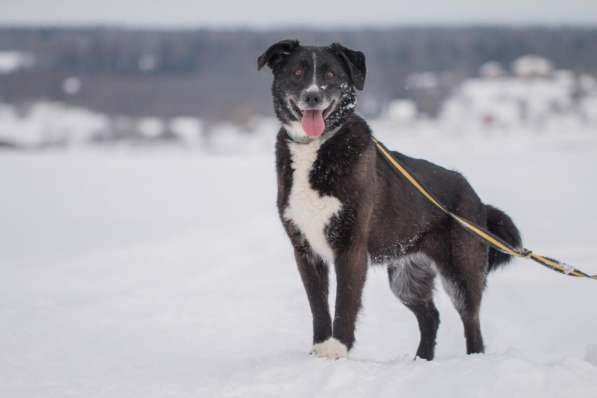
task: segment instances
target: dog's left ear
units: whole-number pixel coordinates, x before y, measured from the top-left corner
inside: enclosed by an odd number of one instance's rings
[[[258,71],[266,64],[272,69],[278,64],[287,56],[291,54],[299,45],[299,42],[296,40],[284,40],[276,43],[269,47],[262,55],[258,57],[257,61]]]
[[[337,43],[333,43],[330,47],[333,52],[340,56],[343,61],[351,79],[355,87],[359,90],[363,90],[366,74],[366,65],[365,56],[362,52],[349,49]]]

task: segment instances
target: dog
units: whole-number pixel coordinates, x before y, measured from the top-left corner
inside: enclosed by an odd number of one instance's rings
[[[336,43],[326,47],[303,46],[296,40],[283,40],[270,46],[257,60],[258,69],[268,66],[273,72],[272,90],[274,111],[281,124],[276,143],[277,203],[279,216],[293,247],[295,260],[306,292],[313,318],[313,345],[311,353],[319,357],[337,359],[346,357],[355,343],[355,325],[361,305],[361,298],[369,264],[387,266],[390,287],[395,296],[415,314],[420,332],[420,339],[415,358],[433,360],[440,315],[433,301],[434,279],[438,274],[463,322],[467,353],[483,353],[484,347],[479,318],[480,306],[488,272],[508,262],[511,257],[486,245],[432,205],[404,179],[396,176],[377,152],[371,138],[372,133],[365,120],[356,114],[357,90],[363,90],[366,76],[366,55]],[[452,211],[480,225],[515,247],[521,247],[520,234],[510,217],[495,207],[484,204],[463,176],[427,161],[392,152],[432,193]],[[328,303],[329,266],[334,266],[337,283],[335,311],[332,321]]]

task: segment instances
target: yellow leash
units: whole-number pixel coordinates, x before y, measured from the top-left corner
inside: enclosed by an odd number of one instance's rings
[[[506,242],[487,230],[464,218],[453,213],[430,193],[390,152],[382,143],[372,136],[372,139],[378,151],[395,172],[407,179],[426,199],[457,222],[466,229],[474,234],[498,250],[512,256],[531,259],[542,265],[560,273],[576,277],[582,277],[597,280],[597,275],[589,275],[571,266],[557,260],[536,254],[530,250],[523,248],[517,248],[513,247]]]

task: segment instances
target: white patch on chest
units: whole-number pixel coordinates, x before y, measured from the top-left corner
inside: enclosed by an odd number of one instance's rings
[[[338,214],[342,206],[341,202],[336,197],[325,195],[323,196],[312,188],[309,177],[317,157],[321,142],[317,140],[307,144],[288,143],[291,156],[291,166],[293,170],[292,184],[287,206],[284,212],[284,218],[294,224],[300,231],[311,247],[314,252],[326,261],[333,261],[334,254],[325,234],[325,229],[334,215]]]
[[[308,136],[302,127],[301,123],[296,121],[293,121],[289,123],[284,125],[284,127],[290,137],[294,140],[300,141],[308,138]]]

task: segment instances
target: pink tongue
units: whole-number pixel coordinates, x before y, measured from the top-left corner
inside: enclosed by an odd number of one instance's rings
[[[323,118],[322,111],[318,110],[303,110],[303,115],[301,123],[304,130],[308,136],[315,137],[319,137],[324,131],[325,127],[325,123]]]

